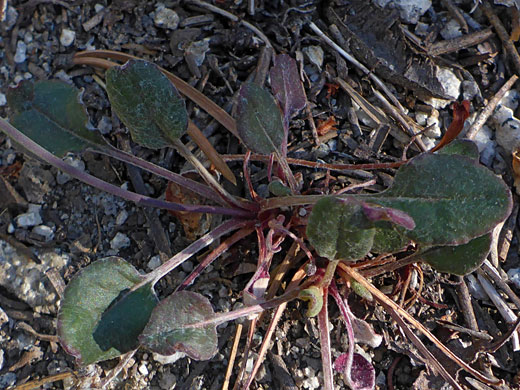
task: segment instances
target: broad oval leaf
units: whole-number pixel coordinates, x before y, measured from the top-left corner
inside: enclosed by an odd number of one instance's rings
[[[239,93],[238,110],[237,129],[240,136],[247,147],[254,152],[262,154],[268,154],[280,152],[284,138],[284,129],[280,110],[272,95],[264,89],[253,83],[245,83],[241,88]]]
[[[324,197],[315,204],[309,218],[306,232],[309,241],[320,256],[333,260],[357,260],[363,258],[371,249],[375,232],[373,222],[366,218],[361,204],[357,202],[331,197]]]
[[[155,64],[141,60],[131,60],[123,65],[110,68],[106,73],[106,88],[112,108],[121,120],[130,130],[133,141],[147,148],[156,149],[171,145],[173,141],[182,136],[187,129],[188,119],[184,101],[179,94],[174,86]]]
[[[183,352],[195,360],[206,360],[211,358],[217,353],[217,332],[214,324],[199,327],[191,326],[214,317],[214,312],[208,299],[201,295],[190,291],[180,291],[172,294],[160,302],[153,312],[149,322],[139,338],[140,343],[147,348],[162,355],[170,355],[178,351]]]
[[[397,230],[389,223],[385,223],[385,224],[376,228],[375,237],[374,235],[373,245],[371,249],[371,252],[379,254],[391,253],[399,251],[406,247],[410,240],[401,232]]]
[[[107,257],[91,264],[77,273],[66,287],[58,316],[58,322],[57,331],[59,339],[66,352],[74,356],[79,364],[86,365],[120,356],[122,352],[114,348],[103,351],[93,337],[93,333],[103,314],[113,301],[125,290],[130,288],[142,280],[138,272],[131,264],[118,257]]]
[[[430,154],[426,153],[415,158],[399,169],[390,188],[380,194],[359,197],[384,206],[395,208],[403,211],[412,217],[417,227],[402,232],[409,238],[424,246],[451,245],[463,244],[490,231],[510,214],[512,206],[512,200],[510,191],[504,182],[489,170],[474,160],[460,155]]]
[[[483,263],[490,251],[491,241],[491,233],[490,233],[474,239],[465,244],[456,246],[445,246],[426,249],[421,256],[422,260],[438,271],[458,275],[465,275],[472,272],[479,267]]]
[[[93,335],[94,339],[103,351],[107,351],[111,348],[115,348],[122,353],[128,352],[138,347],[138,338],[148,322],[150,318],[152,311],[156,307],[158,300],[150,284],[146,284],[134,291],[129,292],[125,288],[104,312],[94,331]]]
[[[97,132],[87,129],[88,118],[86,110],[81,101],[81,92],[76,88],[59,80],[48,80],[35,83],[25,80],[19,83],[17,87],[8,89],[6,98],[9,106],[14,113],[10,119],[11,124],[38,144],[58,157],[62,157],[69,152],[82,152],[88,147],[93,147],[106,145],[104,138]]]

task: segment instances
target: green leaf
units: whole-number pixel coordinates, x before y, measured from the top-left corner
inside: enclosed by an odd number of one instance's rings
[[[117,257],[107,257],[93,263],[76,274],[66,288],[58,316],[58,336],[62,345],[66,352],[74,356],[79,364],[86,365],[120,356],[123,352],[113,348],[103,351],[93,337],[94,331],[105,311],[120,294],[141,281],[141,276],[133,266],[121,258]]]
[[[290,188],[285,185],[279,180],[274,180],[269,183],[268,188],[271,194],[272,194],[279,197],[287,196],[291,195],[291,191]]]
[[[458,155],[465,156],[477,160],[479,159],[479,153],[477,145],[473,141],[466,139],[455,139],[450,143],[443,148],[438,151],[437,150],[437,154]]]
[[[389,223],[385,223],[382,227],[377,226],[371,250],[371,252],[380,254],[391,253],[399,251],[403,249],[407,245],[410,240],[402,233],[398,231]]]
[[[123,353],[128,352],[138,347],[138,338],[148,322],[150,318],[152,311],[156,306],[158,301],[151,285],[147,284],[134,291],[128,293],[127,290],[122,291],[119,295],[103,314],[93,334],[94,339],[103,351],[107,351],[112,347]]]
[[[106,144],[104,138],[98,133],[87,129],[88,118],[86,110],[81,101],[81,94],[78,89],[63,82],[55,80],[41,81],[35,83],[23,80],[18,86],[7,91],[7,101],[14,114],[10,119],[11,124],[34,141],[58,157],[62,157],[69,152],[81,152],[87,148]]]
[[[187,129],[188,119],[184,101],[179,94],[174,86],[155,64],[141,60],[131,60],[123,65],[110,68],[106,73],[106,88],[112,108],[121,120],[129,129],[134,142],[151,149],[157,149],[171,145],[173,140],[180,138]]]
[[[512,206],[511,192],[504,182],[493,173],[473,159],[458,155],[434,154],[423,154],[413,159],[399,169],[390,188],[380,194],[360,197],[371,202],[401,210],[410,215],[417,226],[412,230],[401,230],[407,237],[424,246],[451,245],[463,244],[490,231],[510,214]]]
[[[298,298],[304,300],[308,302],[308,308],[306,314],[307,317],[314,317],[318,315],[321,310],[323,306],[323,290],[315,285],[305,289],[299,292]]]
[[[331,197],[324,197],[317,202],[314,206],[310,216],[306,231],[308,239],[311,244],[320,256],[333,260],[355,260],[363,258],[371,249],[375,232],[373,222],[368,219],[364,214],[362,205],[357,202]]]
[[[458,275],[464,275],[472,272],[480,266],[486,258],[490,250],[491,242],[491,233],[476,238],[465,244],[456,246],[445,246],[427,249],[421,256],[422,260],[438,271]]]
[[[164,355],[170,355],[178,351],[183,352],[195,360],[206,360],[211,358],[217,353],[217,337],[216,326],[212,324],[200,327],[190,326],[213,318],[215,314],[208,299],[201,295],[190,291],[180,291],[172,294],[160,302],[153,312],[149,322],[139,338],[140,343],[152,351]]]
[[[245,83],[240,90],[238,104],[238,110],[237,129],[240,136],[244,143],[251,151],[262,154],[269,154],[281,151],[284,135],[284,130],[280,110],[273,97],[270,93],[257,85],[252,83]]]

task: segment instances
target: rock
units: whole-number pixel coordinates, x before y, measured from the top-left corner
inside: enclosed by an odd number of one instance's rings
[[[51,268],[55,268],[59,273],[69,264],[70,260],[68,254],[56,252],[47,252],[38,256],[40,264],[36,263],[24,253],[20,253],[13,247],[5,241],[0,240],[0,285],[19,299],[25,302],[29,305],[37,312],[52,314],[57,313],[57,305],[58,297],[53,287],[44,273]]]
[[[15,63],[19,63],[17,64],[23,63],[26,61],[26,57],[27,47],[24,41],[20,40],[17,43],[17,45],[16,50],[14,58]]]
[[[162,265],[162,262],[159,255],[157,255],[152,257],[151,257],[147,265],[147,267],[151,270],[153,270]]]
[[[9,322],[9,319],[7,315],[4,310],[0,307],[0,328],[5,324]],[[0,369],[1,371],[1,366]]]
[[[2,375],[0,375],[0,387],[1,389],[5,389],[15,384],[17,379],[15,374],[11,372],[9,372]]]
[[[158,8],[154,17],[154,22],[157,27],[170,29],[174,30],[177,29],[180,20],[178,14],[174,10],[167,8],[158,7]]]
[[[52,187],[55,185],[55,181],[54,177],[50,171],[42,168],[36,163],[30,161],[26,161],[23,166],[19,178],[18,183],[22,188],[26,198],[29,202],[36,203],[43,203],[45,195],[50,192]]]
[[[303,52],[307,57],[310,62],[314,65],[321,71],[321,66],[322,68],[324,58],[324,54],[323,49],[319,46],[308,46],[303,48]]]
[[[75,32],[69,29],[65,28],[62,31],[59,39],[61,44],[66,47],[70,46],[74,42],[76,34]]]
[[[5,27],[6,31],[9,31],[16,23],[18,16],[18,12],[13,6],[9,5],[7,9],[6,16],[6,20],[3,22]]]
[[[496,142],[492,138],[493,132],[488,126],[484,125],[481,129],[476,135],[473,140],[476,144],[478,148],[480,155],[480,159],[481,163],[489,167],[493,161],[496,153]]]
[[[75,156],[67,156],[64,160],[66,163],[81,171],[85,171],[85,163],[79,157]],[[62,185],[66,183],[72,179],[69,175],[65,173],[60,170],[61,171],[58,171],[56,179],[58,184]]]
[[[172,364],[185,357],[185,353],[181,352],[176,352],[171,355],[165,356],[166,355],[161,355],[157,353],[153,353],[153,359],[157,362],[163,365],[170,364]]]
[[[19,215],[15,219],[15,223],[17,227],[25,228],[35,226],[40,224],[43,222],[40,214],[41,206],[33,204],[30,204],[27,212]]]
[[[437,71],[437,78],[439,82],[443,85],[445,94],[452,99],[455,100],[459,97],[461,81],[449,68],[439,67]]]
[[[125,248],[129,246],[130,246],[130,238],[126,235],[120,232],[118,232],[115,236],[110,242],[110,247],[115,250],[117,250]]]
[[[44,238],[45,242],[47,242],[51,241],[54,237],[54,230],[50,227],[46,225],[40,225],[36,226],[32,229],[32,233],[38,234],[40,236]]]
[[[507,271],[507,274],[511,282],[514,284],[517,289],[520,289],[520,268],[512,268]]]
[[[138,369],[138,370],[143,376],[147,376],[149,373],[148,369],[146,365],[146,362],[142,362]]]
[[[425,14],[432,4],[431,0],[394,0],[392,3],[399,11],[401,19],[406,23],[415,24],[418,22],[420,17]]]
[[[192,262],[188,260],[189,261],[184,261],[181,265],[181,267],[183,271],[188,273],[192,271],[194,268],[194,266]]]
[[[125,223],[128,218],[129,214],[128,213],[125,209],[122,209],[118,214],[115,221],[116,225],[120,225],[119,226]]]
[[[2,93],[0,93],[0,106],[5,106],[7,103],[6,99],[6,95]]]
[[[0,370],[2,370],[4,363],[4,350],[2,349],[0,349]]]
[[[467,80],[463,80],[462,83],[463,95],[463,99],[466,100],[472,101],[476,96],[481,96],[481,93],[477,83],[475,81]]]
[[[113,126],[112,123],[111,119],[107,116],[102,116],[102,117],[98,123],[98,125],[97,127],[100,132],[104,135],[105,135],[111,132]]]
[[[169,371],[164,371],[166,372],[163,372],[160,379],[159,380],[159,385],[161,389],[162,390],[173,390],[175,387],[177,382],[177,378],[174,374]]]
[[[427,136],[427,137],[434,138],[438,138],[442,136],[441,130],[439,124],[439,111],[435,109],[433,109],[431,114],[427,119],[425,124],[427,127],[432,126],[432,127],[423,134]]]
[[[493,117],[497,143],[505,150],[508,156],[518,147],[520,146],[520,120],[514,117],[514,111],[504,105],[500,105],[495,111]]]
[[[456,19],[450,19],[441,30],[440,33],[443,38],[447,40],[451,39],[456,38],[462,35],[461,27],[459,23]]]

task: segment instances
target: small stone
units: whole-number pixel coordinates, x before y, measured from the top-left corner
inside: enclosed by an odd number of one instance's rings
[[[16,383],[16,379],[17,379],[15,374],[11,372],[9,372],[0,376],[0,387],[1,389],[5,389],[9,387],[14,385]]]
[[[176,352],[171,355],[166,355],[168,356],[157,354],[159,353],[153,353],[152,358],[157,362],[163,365],[170,364],[172,364],[185,357],[185,353],[181,352]]]
[[[436,77],[440,84],[443,86],[445,94],[453,100],[455,100],[459,97],[460,91],[461,80],[448,68],[440,67],[437,71]]]
[[[307,57],[310,62],[314,65],[321,71],[321,67],[323,63],[324,58],[324,54],[323,49],[319,46],[308,46],[302,49],[303,52]]]
[[[493,132],[488,126],[484,125],[481,129],[475,136],[473,140],[476,144],[478,148],[480,155],[480,159],[481,163],[487,166],[490,166],[495,156],[496,152],[496,142],[492,139],[493,135]]]
[[[15,225],[14,227],[13,223],[9,223],[8,225],[7,232],[9,234],[13,234],[15,231]]]
[[[9,5],[7,9],[5,22],[3,21],[6,31],[9,31],[16,23],[18,16],[18,12],[13,6]]]
[[[125,209],[122,209],[118,214],[115,221],[116,225],[121,225],[125,223],[128,218],[129,214],[128,213]]]
[[[431,0],[395,0],[393,1],[395,8],[399,10],[400,16],[403,21],[410,24],[416,24],[421,16],[426,13],[432,4]]]
[[[102,116],[102,117],[98,123],[98,125],[97,127],[100,132],[104,135],[105,135],[111,132],[113,126],[112,123],[111,119],[107,116]]]
[[[174,389],[177,382],[177,378],[174,374],[169,371],[164,371],[166,372],[163,372],[160,379],[159,380],[159,385],[161,389],[162,390],[170,390]]]
[[[59,39],[61,44],[66,47],[70,46],[74,42],[76,34],[74,31],[65,28],[62,31]]]
[[[496,141],[506,152],[509,156],[516,148],[520,146],[520,120],[514,116],[514,112],[508,107],[500,105],[496,110],[492,117],[495,123]]]
[[[39,210],[36,211],[35,209],[31,210],[29,209],[28,213],[24,213],[19,215],[15,218],[15,222],[16,226],[23,228],[39,225],[42,223],[42,219],[40,215]]]
[[[4,310],[0,307],[0,328],[9,321],[9,319],[7,315]],[[0,369],[1,371],[1,366]]]
[[[110,242],[110,247],[115,250],[117,250],[125,248],[130,246],[130,240],[128,236],[120,232],[118,232],[115,236]]]
[[[0,93],[0,106],[5,106],[7,103],[6,99],[6,95],[2,93]]]
[[[454,19],[450,19],[445,25],[444,28],[441,29],[440,34],[445,40],[456,38],[461,36],[462,34],[461,27],[458,21]]]
[[[0,349],[0,370],[2,370],[4,363],[4,350],[2,349]]]
[[[154,22],[157,27],[170,29],[174,30],[178,28],[179,22],[179,17],[177,13],[173,10],[168,8],[159,8],[156,13],[154,18]]]
[[[81,171],[85,171],[85,163],[79,157],[67,156],[64,160],[64,162]],[[67,175],[69,174],[64,173],[60,170],[57,174],[56,180],[58,184],[62,185],[66,183],[71,180],[71,176]]]
[[[54,237],[54,233],[53,229],[48,226],[44,225],[37,225],[39,226],[35,226],[32,230],[32,232],[37,234],[45,239],[46,242],[51,241]]]
[[[477,83],[474,81],[468,80],[464,80],[462,83],[463,95],[463,99],[466,100],[472,101],[476,96],[480,95],[480,90]]]
[[[153,270],[162,265],[162,262],[159,255],[155,255],[157,256],[152,256],[147,265],[150,270]]]
[[[188,273],[192,271],[194,268],[194,266],[192,262],[190,261],[184,261],[181,265],[181,267],[183,271]]]
[[[143,376],[147,376],[149,373],[145,362],[143,362],[139,367],[138,369],[139,371]]]
[[[104,5],[97,3],[94,5],[94,9],[96,13],[99,13],[100,12],[105,8]]]
[[[512,268],[507,271],[507,274],[511,282],[514,284],[517,289],[520,289],[520,268]]]
[[[15,51],[14,61],[19,64],[24,62],[26,61],[26,57],[27,47],[24,41],[20,40],[17,42],[16,53]]]

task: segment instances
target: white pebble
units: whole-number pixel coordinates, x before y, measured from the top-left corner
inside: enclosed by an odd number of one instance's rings
[[[128,236],[120,232],[118,232],[114,238],[110,241],[110,245],[112,249],[117,250],[130,246],[130,240]]]
[[[39,226],[35,226],[32,230],[32,232],[44,237],[45,241],[47,242],[52,240],[54,236],[54,232],[53,229],[48,226],[44,225],[37,225]]]
[[[520,289],[520,268],[512,268],[507,271],[507,274],[512,283],[514,284],[517,289]]]
[[[139,367],[139,369],[138,369],[140,373],[144,376],[148,375],[149,372],[146,366],[146,363],[143,362]]]
[[[32,204],[30,204],[27,212],[19,215],[15,218],[15,222],[18,227],[30,227],[42,224],[42,219],[40,215],[41,206]]]
[[[420,17],[430,8],[432,4],[431,0],[395,0],[393,1],[395,8],[399,9],[401,19],[406,23],[415,24],[418,22]]]
[[[66,28],[62,30],[60,37],[60,42],[63,46],[67,47],[71,45],[74,42],[76,34],[74,31]]]
[[[127,211],[124,209],[118,213],[118,214],[115,221],[116,225],[121,225],[125,223],[129,215]]]
[[[24,41],[22,40],[18,40],[16,50],[14,58],[15,63],[22,63],[26,61],[26,57],[27,47]]]
[[[0,94],[0,106],[5,106],[7,103],[5,94],[1,93]]]
[[[168,8],[160,8],[156,13],[154,18],[154,22],[157,27],[165,28],[174,30],[178,28],[179,22],[179,17],[177,13],[173,10]]]
[[[153,270],[160,266],[162,263],[159,255],[158,255],[151,257],[147,265],[150,270]]]

